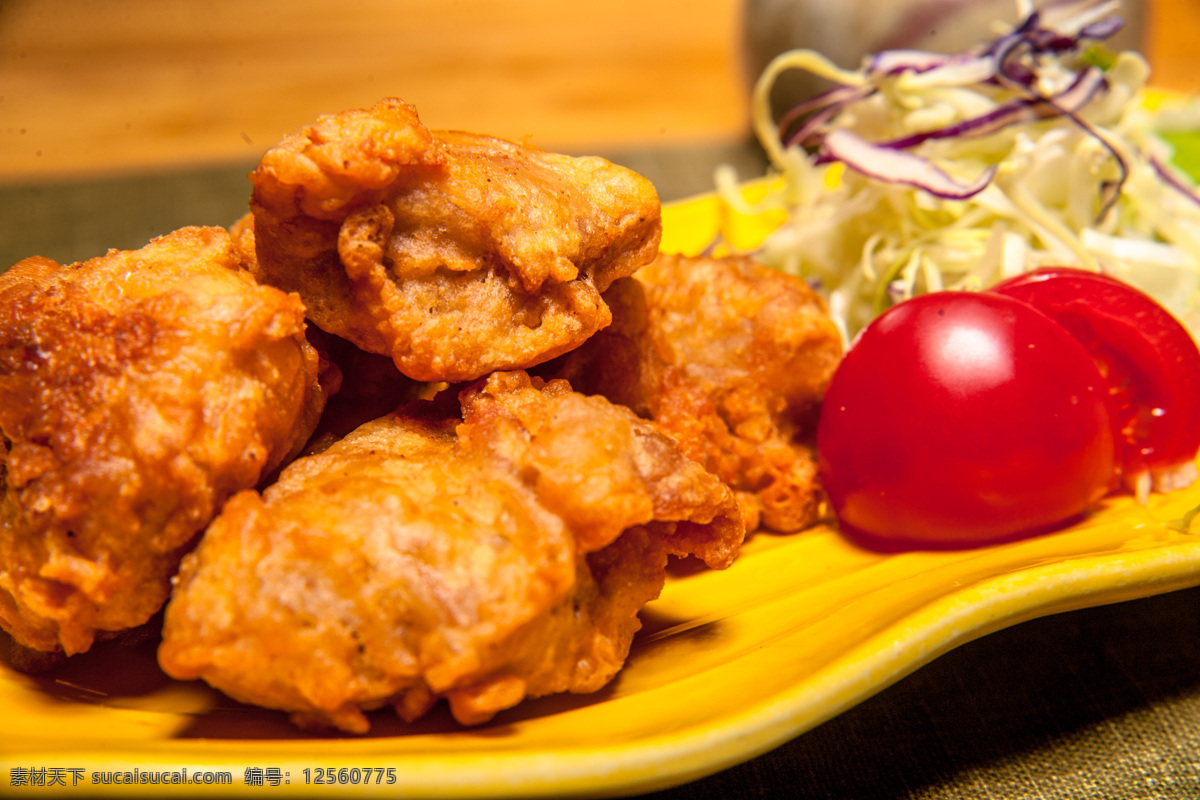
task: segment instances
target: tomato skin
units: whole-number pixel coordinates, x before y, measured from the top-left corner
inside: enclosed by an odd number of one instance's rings
[[[1193,463],[1200,448],[1200,351],[1184,326],[1150,296],[1112,277],[1067,267],[1053,267],[1036,270],[1001,283],[990,290],[1033,305],[1069,330],[1089,350],[1107,381],[1114,398],[1122,440],[1120,470],[1129,479],[1146,470],[1156,471]]]
[[[880,549],[967,547],[1018,538],[1078,516],[1110,489],[1114,472],[1115,446],[1114,412],[1098,370],[1083,347],[1061,326],[1026,304],[1001,295],[938,291],[895,305],[863,330],[847,352],[826,393],[818,427],[818,461],[823,483],[842,528],[851,538]]]

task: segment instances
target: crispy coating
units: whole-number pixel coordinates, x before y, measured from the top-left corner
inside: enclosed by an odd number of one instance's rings
[[[477,724],[528,696],[597,690],[613,677],[626,657],[642,605],[659,594],[669,554],[697,554],[715,568],[730,564],[744,534],[735,497],[717,478],[683,456],[672,441],[621,407],[573,392],[563,380],[544,385],[521,372],[499,373],[461,392],[464,420],[435,421],[404,412],[366,424],[320,454],[296,460],[261,495],[250,490],[234,497],[184,564],[167,613],[158,659],[165,672],[179,678],[202,678],[238,700],[289,711],[301,725],[324,724],[359,733],[369,729],[363,711],[389,705],[405,720],[414,720],[443,696],[460,723]]]
[[[685,453],[719,476],[738,492],[751,530],[758,521],[767,528],[788,533],[811,524],[818,516],[821,497],[811,439],[813,416],[841,356],[841,339],[820,298],[800,279],[769,269],[746,257],[694,258],[665,254],[631,278],[615,283],[605,295],[614,312],[614,323],[579,349],[547,367],[549,373],[567,378],[581,392],[601,394],[631,408],[677,440]]]
[[[0,276],[0,490],[0,624],[24,647],[70,654],[88,650],[95,637],[143,624],[164,604],[179,559],[231,494],[254,485],[302,446],[320,414],[325,399],[317,380],[317,354],[305,341],[303,309],[299,297],[256,284],[225,229],[185,228],[142,247],[63,267],[40,256],[24,260]]]
[[[470,381],[498,369],[521,369],[565,353],[611,321],[601,294],[613,280],[631,273],[654,258],[661,234],[659,198],[649,180],[598,157],[572,158],[478,134],[427,130],[411,106],[390,98],[371,108],[325,116],[268,151],[251,177],[254,187],[251,204],[258,259],[257,276],[264,282],[301,294],[314,324],[371,352],[389,356],[403,373],[422,381]]]

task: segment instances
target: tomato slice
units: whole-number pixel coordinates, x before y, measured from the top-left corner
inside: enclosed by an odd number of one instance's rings
[[[1086,349],[1063,327],[1025,303],[998,294],[938,291],[900,303],[882,314],[859,334],[835,373],[825,397],[818,426],[817,449],[822,481],[842,529],[851,538],[877,549],[966,547],[1006,540],[1040,531],[1081,514],[1112,487],[1116,453],[1115,413],[1104,382]]]
[[[1022,301],[1042,311],[1072,333],[1091,354],[1107,382],[1117,410],[1121,441],[1119,470],[1124,481],[1143,499],[1151,487],[1166,490],[1190,484],[1196,477],[1195,459],[1200,448],[1200,349],[1181,323],[1151,297],[1113,277],[1072,268],[1054,267],[1036,270],[998,284],[990,290]]]

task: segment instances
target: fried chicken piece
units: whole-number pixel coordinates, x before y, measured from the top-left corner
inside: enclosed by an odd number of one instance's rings
[[[119,252],[65,267],[41,256],[24,260],[0,276],[0,515],[0,623],[23,647],[74,654],[89,649],[95,638],[143,624],[163,605],[180,558],[230,495],[252,486],[300,449],[317,422],[325,397],[317,381],[318,357],[305,340],[303,307],[298,297],[255,283],[224,228],[184,228],[135,251]]]
[[[796,531],[816,521],[821,497],[811,440],[813,416],[842,354],[841,339],[820,298],[800,279],[769,269],[746,257],[694,258],[665,254],[631,278],[614,283],[606,294],[615,322],[576,351],[548,366],[547,373],[566,378],[580,392],[599,394],[627,406],[672,436],[686,453],[737,490],[751,531],[758,524],[782,532]]]
[[[654,187],[647,179],[598,157],[574,158],[471,133],[427,130],[411,105],[389,98],[370,109],[325,116],[268,151],[251,176],[254,188],[251,203],[259,280],[301,294],[314,324],[369,351],[391,357],[404,374],[421,381],[470,381],[498,369],[523,369],[568,351],[611,322],[601,294],[616,278],[628,275],[655,257],[661,233],[660,206]]]
[[[415,720],[443,696],[461,724],[479,724],[528,696],[598,690],[621,668],[639,624],[636,612],[663,587],[668,554],[696,554],[714,568],[731,563],[744,534],[735,497],[719,480],[682,455],[675,443],[626,410],[597,397],[584,397],[559,380],[545,385],[521,372],[495,374],[461,392],[464,420],[430,421],[409,411],[368,423],[320,454],[296,460],[261,495],[250,490],[234,497],[184,564],[167,610],[159,661],[166,673],[181,679],[200,677],[240,701],[289,711],[301,725],[326,724],[357,733],[369,730],[363,711],[390,705],[405,720]]]

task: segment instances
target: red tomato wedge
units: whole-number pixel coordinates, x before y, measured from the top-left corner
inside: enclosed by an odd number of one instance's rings
[[[1061,326],[1027,304],[999,294],[946,291],[920,296],[891,307],[863,330],[847,352],[826,393],[818,426],[817,449],[822,481],[843,531],[851,538],[876,549],[968,547],[1012,539],[1046,529],[1081,514],[1112,488],[1116,453],[1115,413],[1105,384],[1087,350]]]
[[[1196,478],[1195,460],[1200,447],[1200,352],[1190,334],[1174,316],[1148,295],[1112,277],[1072,268],[1054,267],[1041,269],[1004,281],[989,290],[1030,304],[1066,328],[1089,351],[1107,382],[1116,407],[1120,434],[1119,470],[1124,481],[1143,499],[1152,487],[1164,491],[1188,485]]]

